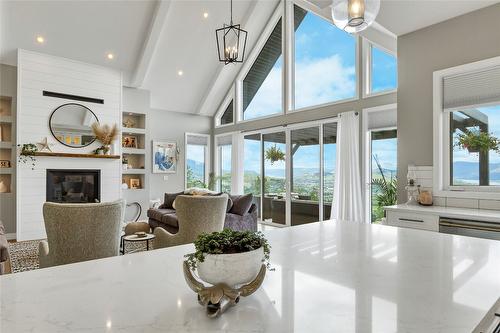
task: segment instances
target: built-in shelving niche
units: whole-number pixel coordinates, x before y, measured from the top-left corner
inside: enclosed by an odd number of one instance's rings
[[[13,130],[13,122],[12,97],[0,96],[0,194],[7,194],[12,192],[13,171],[15,166],[15,148]]]
[[[144,114],[132,112],[124,112],[122,115],[122,160],[123,164],[122,181],[125,197],[127,193],[144,191],[147,187],[146,156],[147,143],[146,132],[146,115]],[[139,180],[139,187],[134,189],[134,179],[136,183]],[[145,197],[146,202],[149,199]],[[128,187],[126,189],[124,184]]]

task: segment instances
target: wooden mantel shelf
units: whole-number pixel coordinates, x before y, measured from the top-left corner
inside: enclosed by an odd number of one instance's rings
[[[35,151],[34,156],[43,157],[41,156],[48,157],[56,157],[77,158],[90,158],[109,159],[121,159],[120,155],[106,155],[88,154],[70,153],[48,152],[36,152]]]

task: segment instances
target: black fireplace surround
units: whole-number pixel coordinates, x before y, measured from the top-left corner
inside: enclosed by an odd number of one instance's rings
[[[100,202],[100,170],[81,170],[69,169],[65,170],[59,169],[47,169],[46,178],[46,201],[60,203],[91,203]]]

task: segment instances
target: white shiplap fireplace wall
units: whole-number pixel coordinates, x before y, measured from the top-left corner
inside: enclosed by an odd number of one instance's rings
[[[18,49],[17,144],[40,142],[45,136],[51,144],[51,149],[55,152],[89,153],[100,145],[96,142],[85,148],[71,148],[58,143],[52,135],[48,124],[50,115],[54,109],[63,104],[72,102],[84,105],[93,111],[101,124],[118,124],[121,128],[121,106],[122,84],[121,73],[115,70],[72,60]],[[46,169],[101,169],[101,201],[112,201],[121,198],[121,161],[116,159],[71,158],[57,157],[37,157],[35,169],[31,170],[31,165],[19,163],[16,177],[17,215],[16,235],[18,240],[42,239],[46,237],[42,211],[43,204],[46,199]],[[43,90],[74,95],[103,99],[105,104],[90,103],[43,96]],[[114,154],[120,154],[121,145],[115,144]]]

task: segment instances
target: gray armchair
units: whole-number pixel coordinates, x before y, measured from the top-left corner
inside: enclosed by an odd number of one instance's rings
[[[208,233],[222,230],[224,226],[224,222],[226,214],[228,200],[228,196],[224,194],[219,196],[196,196],[180,195],[176,197],[175,204],[176,212],[178,220],[178,233],[172,234],[160,227],[154,228],[155,240],[154,247],[155,249],[185,244],[194,242],[197,236],[204,232]]]
[[[124,201],[120,200],[114,202],[106,203],[72,204],[44,203],[43,214],[48,241],[39,242],[39,262],[41,268],[114,256],[118,255],[121,226],[124,207]]]
[[[5,229],[3,225],[2,221],[0,221],[0,275],[10,273],[11,271],[10,260],[8,248],[8,243],[7,239],[5,235]]]

